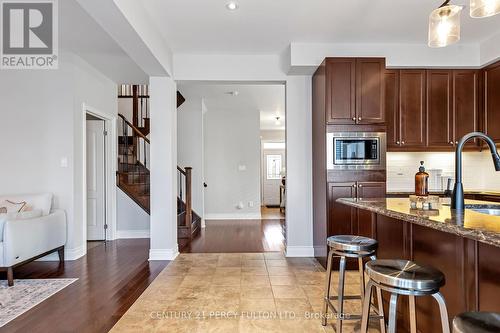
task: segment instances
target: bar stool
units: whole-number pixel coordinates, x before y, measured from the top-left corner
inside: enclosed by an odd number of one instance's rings
[[[456,316],[453,320],[453,333],[496,333],[500,332],[500,313],[486,312],[466,312]]]
[[[410,326],[410,333],[417,333],[416,326],[415,296],[421,296],[430,295],[436,300],[439,306],[443,333],[449,333],[450,331],[447,310],[444,298],[439,290],[445,283],[445,278],[442,272],[432,267],[420,265],[414,262],[405,260],[374,260],[366,264],[366,271],[370,279],[367,285],[364,300],[361,327],[361,333],[366,333],[368,324],[368,316],[370,309],[370,302],[366,301],[370,299],[373,286],[391,293],[389,311],[389,318],[388,333],[396,333],[396,311],[398,295],[405,295],[409,296]]]
[[[329,251],[327,262],[326,280],[322,323],[323,327],[327,325],[327,317],[328,307],[337,316],[336,333],[342,333],[342,322],[345,320],[357,320],[361,319],[361,315],[357,314],[344,314],[343,311],[344,300],[359,299],[363,305],[363,298],[365,294],[365,280],[363,258],[370,258],[372,261],[376,259],[376,250],[379,244],[376,240],[365,237],[352,235],[337,235],[326,238]],[[358,259],[360,282],[360,295],[344,295],[344,283],[347,258],[351,258]],[[330,296],[330,291],[333,256],[340,257],[338,288],[338,296]],[[385,322],[383,313],[382,298],[380,289],[377,289],[377,298],[378,308],[375,315],[370,315],[370,318],[376,318],[380,320],[381,333],[385,333]],[[337,301],[337,309],[331,301]]]

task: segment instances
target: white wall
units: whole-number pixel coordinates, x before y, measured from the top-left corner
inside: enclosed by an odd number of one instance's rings
[[[149,238],[150,230],[150,216],[139,206],[132,200],[123,191],[116,187],[117,203],[117,238]]]
[[[66,251],[69,260],[83,255],[86,244],[82,242],[86,224],[83,220],[83,184],[85,176],[83,172],[83,134],[84,118],[81,104],[85,103],[112,116],[117,113],[116,94],[116,85],[111,81],[75,55],[62,52],[60,56],[59,70],[20,70],[2,71],[0,78],[0,98],[3,102],[0,117],[0,149],[5,155],[6,161],[0,165],[1,193],[51,192],[55,195],[54,207],[66,210],[68,222],[68,238]],[[64,157],[68,159],[68,168],[62,168],[59,161]]]
[[[203,121],[203,100],[200,98],[188,97],[186,101],[178,108],[177,119],[177,163],[181,168],[192,167],[192,201],[193,209],[197,214],[203,218],[204,212],[204,189],[203,185],[204,179],[204,147],[203,138],[204,134]]]
[[[426,169],[430,176],[429,186],[431,190],[443,190],[440,185],[440,181],[434,181],[433,175],[442,174],[444,178],[450,177],[454,179],[455,154],[451,152],[391,152],[387,154],[387,191],[392,192],[402,191],[405,192],[414,192],[414,175],[418,171],[419,161],[424,161]],[[482,152],[463,152],[463,181],[465,190],[494,190],[498,191],[500,188],[500,174],[495,171],[491,158],[491,154],[488,149]]]
[[[205,180],[208,186],[205,190],[205,219],[250,218],[260,218],[260,118],[258,110],[237,109],[223,110],[215,110],[209,109],[204,118],[205,170]],[[239,166],[244,166],[247,170],[239,170]],[[243,207],[239,210],[238,206],[241,202]],[[250,206],[253,201],[253,207]]]
[[[286,134],[285,130],[262,130],[260,131],[261,139],[265,141],[269,141],[284,142],[286,138]]]

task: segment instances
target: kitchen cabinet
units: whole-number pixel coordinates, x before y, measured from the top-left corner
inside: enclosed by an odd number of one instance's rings
[[[358,235],[359,225],[364,224],[372,218],[369,214],[358,215],[357,210],[351,207],[337,203],[336,200],[340,198],[366,199],[373,198],[383,198],[386,194],[386,182],[368,181],[364,182],[353,182],[329,183],[329,189],[328,236],[335,235],[349,234]]]
[[[328,58],[325,60],[326,66],[326,91],[327,93],[325,106],[326,116],[326,120],[328,124],[376,124],[385,122],[384,102],[383,75],[385,67],[385,59],[381,58]]]
[[[452,70],[428,70],[426,74],[426,145],[429,147],[449,147],[454,145],[453,128],[453,112],[452,107],[453,85]]]
[[[385,79],[384,88],[385,109],[387,121],[387,146],[389,151],[422,151],[426,150],[445,151],[454,150],[459,139],[467,133],[480,130],[479,117],[479,70],[386,70],[384,74]],[[477,141],[472,141],[466,144],[471,148],[477,146]],[[500,124],[498,138],[500,142]]]
[[[425,79],[426,75],[425,70],[400,70],[399,85],[399,109],[400,131],[399,146],[405,148],[425,148]]]
[[[479,70],[453,70],[453,135],[455,144],[458,143],[458,140],[468,133],[480,130],[478,109],[479,109]],[[476,141],[471,141],[466,144],[471,147],[477,145]]]
[[[485,68],[483,74],[484,72],[484,126],[486,134],[490,136],[495,142],[500,143],[500,67],[500,61],[494,64]]]
[[[387,130],[387,148],[400,148],[400,129],[399,106],[399,70],[386,70],[384,74],[384,103],[386,116]]]

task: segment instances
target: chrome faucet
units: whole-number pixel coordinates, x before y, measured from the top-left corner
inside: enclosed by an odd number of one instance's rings
[[[458,143],[456,148],[455,163],[455,184],[452,196],[451,204],[451,208],[459,211],[463,211],[465,206],[464,201],[464,193],[462,181],[462,152],[463,148],[467,141],[474,138],[480,138],[484,140],[488,145],[490,149],[492,156],[493,161],[496,171],[500,171],[500,157],[497,151],[495,143],[492,139],[483,133],[479,132],[472,132],[462,137]]]

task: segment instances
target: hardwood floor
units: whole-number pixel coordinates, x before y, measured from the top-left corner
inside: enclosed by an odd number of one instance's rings
[[[182,252],[203,253],[238,253],[253,252],[280,251],[284,251],[284,220],[277,219],[273,220],[212,220],[206,221],[206,228],[203,228],[199,237],[194,240],[190,246],[184,248]]]
[[[15,278],[27,279],[32,278],[80,278],[76,282],[56,294],[1,328],[0,332],[89,332],[96,333],[109,331],[112,327],[168,263],[167,261],[148,261],[149,249],[149,239],[135,239],[111,241],[107,243],[93,244],[86,256],[75,261],[66,261],[64,268],[60,267],[57,262],[32,262],[15,270]],[[5,279],[5,275],[1,275],[1,279]]]

